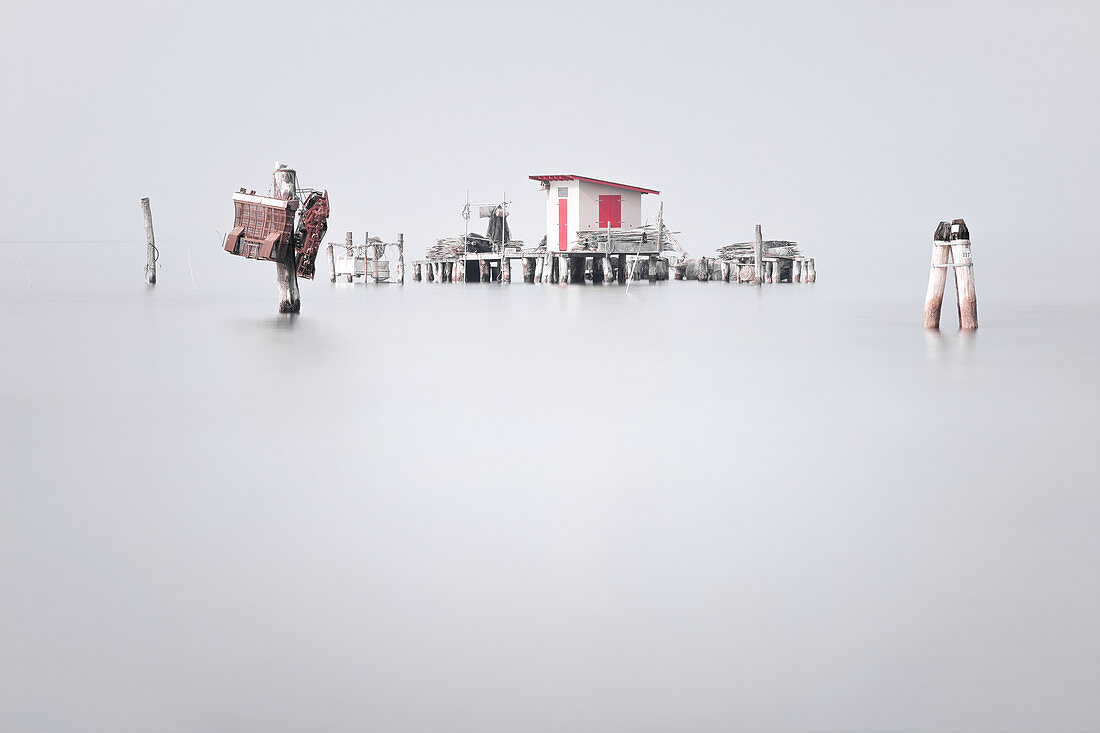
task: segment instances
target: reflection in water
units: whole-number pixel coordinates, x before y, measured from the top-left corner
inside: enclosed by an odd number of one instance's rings
[[[210,259],[198,294],[192,292],[185,264],[168,262],[154,293],[140,276],[75,254],[79,266],[40,287],[0,289],[4,353],[0,363],[0,588],[0,690],[0,729],[372,729],[428,731],[525,728],[639,730],[669,727],[882,729],[906,720],[916,728],[1044,728],[1053,709],[1070,722],[1098,719],[1088,695],[1066,697],[1066,680],[1086,690],[1100,685],[1087,635],[1099,613],[1097,493],[1085,490],[1082,457],[1093,454],[1098,394],[1080,390],[1100,369],[1097,311],[1027,321],[1015,331],[976,334],[924,332],[908,303],[852,301],[823,281],[811,288],[679,283],[585,286],[422,284],[380,287],[304,283],[302,315],[276,315],[267,268]],[[945,437],[960,416],[966,419],[966,450],[947,450]]]

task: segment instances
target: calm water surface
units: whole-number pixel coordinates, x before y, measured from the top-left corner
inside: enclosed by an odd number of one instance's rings
[[[0,730],[165,731],[525,731],[1093,729],[1100,724],[1100,539],[1096,473],[1100,308],[1094,301],[1056,305],[984,297],[979,273],[980,331],[927,334],[920,327],[923,284],[905,298],[866,296],[831,283],[827,265],[814,286],[746,286],[673,282],[622,287],[514,285],[304,285],[300,317],[275,314],[274,267],[193,249],[194,290],[185,259],[166,260],[156,289],[143,285],[140,259],[105,246],[22,250],[32,288],[8,246],[0,296]]]

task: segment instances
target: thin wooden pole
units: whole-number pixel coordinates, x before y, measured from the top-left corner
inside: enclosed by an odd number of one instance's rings
[[[753,249],[753,256],[755,272],[752,284],[759,285],[762,279],[762,257],[763,253],[762,226],[758,223],[755,227],[755,233]]]
[[[335,283],[336,275],[334,253],[333,245],[330,241],[327,245],[327,256],[330,269],[330,283]]]
[[[157,250],[155,242],[151,211],[149,197],[143,197],[141,201],[147,244],[147,261],[145,269],[145,275],[147,284],[156,285],[156,272]]]
[[[403,252],[404,245],[403,238],[403,233],[399,233],[397,237],[398,256],[397,275],[397,280],[398,284],[404,284],[405,272],[405,268]]]

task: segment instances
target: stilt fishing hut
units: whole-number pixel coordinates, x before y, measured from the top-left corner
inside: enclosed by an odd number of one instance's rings
[[[315,262],[319,247],[327,228],[327,220],[330,212],[327,192],[299,188],[295,170],[277,162],[269,195],[259,195],[243,188],[233,195],[235,213],[234,226],[225,238],[224,248],[228,253],[251,259],[276,262],[279,296],[279,311],[283,313],[297,313],[301,310],[298,278],[313,279],[315,274]]]
[[[663,213],[659,215],[657,226],[641,225],[641,197],[645,194],[659,195],[660,191],[572,174],[529,175],[530,180],[539,181],[547,196],[546,220],[547,224],[545,259],[540,268],[543,282],[582,282],[587,279],[597,282],[626,282],[630,279],[647,279],[651,281],[668,278],[669,261],[660,254],[665,251],[683,251],[663,223]]]

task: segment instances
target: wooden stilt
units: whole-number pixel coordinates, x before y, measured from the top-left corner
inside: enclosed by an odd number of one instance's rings
[[[801,278],[801,269],[802,265],[801,260],[797,259],[792,259],[792,268],[791,283],[798,283]]]
[[[569,259],[568,255],[560,255],[558,264],[559,270],[558,269],[559,274],[558,278],[559,284],[569,284],[570,280],[570,274]]]
[[[489,262],[483,259],[479,261],[479,273],[481,282],[490,282],[490,271]]]
[[[950,231],[947,222],[941,221],[936,230],[934,237],[928,284],[924,309],[924,328],[929,329],[938,329],[940,324],[942,302],[946,284],[948,265],[951,259],[951,249],[948,239]]]
[[[618,254],[618,282],[621,284],[625,284],[628,277],[628,271],[627,254]]]
[[[501,262],[501,283],[511,283],[511,264],[509,258],[502,255]]]
[[[327,257],[330,269],[330,283],[335,283],[336,275],[333,244],[329,242],[326,249],[327,253]]]
[[[806,283],[813,283],[816,279],[816,275],[815,262],[813,258],[808,258],[807,261],[808,270],[808,274],[806,278]]]
[[[534,260],[534,282],[539,283],[543,283],[543,274],[545,259],[545,257],[536,257]]]

